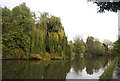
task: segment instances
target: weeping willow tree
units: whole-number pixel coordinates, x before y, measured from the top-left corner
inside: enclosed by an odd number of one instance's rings
[[[67,41],[67,37],[65,35],[64,29],[62,25],[59,17],[51,16],[50,17],[48,13],[44,13],[42,14],[41,14],[39,22],[38,22],[36,27],[33,28],[32,35],[32,40],[31,51],[32,55],[31,53],[32,58],[36,58],[45,59],[44,57],[48,57],[50,59],[61,59],[70,57],[70,48]]]
[[[50,17],[48,13],[45,13],[41,14],[39,19],[37,22],[35,18],[36,16],[30,12],[30,10],[24,3],[20,5],[15,7],[11,10],[10,10],[7,8],[2,8],[2,13],[3,11],[2,18],[2,31],[3,29],[2,36],[3,36],[2,40],[3,46],[2,44],[3,52],[3,57],[5,58],[10,57],[14,58],[14,57],[18,58],[31,59],[29,58],[42,59],[57,59],[66,58],[70,56],[70,53],[68,54],[66,53],[70,52],[70,47],[69,46],[67,41],[67,37],[65,35],[64,29],[62,25],[61,21],[59,17],[51,16]]]

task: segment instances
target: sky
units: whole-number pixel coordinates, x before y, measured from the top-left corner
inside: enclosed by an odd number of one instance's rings
[[[98,70],[97,71],[93,70],[93,74],[88,74],[86,70],[86,67],[83,67],[85,68],[81,70],[83,71],[79,71],[78,73],[75,72],[73,68],[71,68],[70,72],[67,74],[66,79],[95,79],[99,79],[99,75],[100,77],[101,73],[102,75],[105,69],[103,68],[102,68]],[[93,80],[95,81],[96,81],[98,80]],[[91,80],[91,81],[92,81],[92,80]]]
[[[81,36],[85,41],[88,36],[93,36],[93,37],[98,39],[102,42],[105,39],[107,39],[113,42],[117,40],[118,34],[118,13],[110,12],[101,13],[97,13],[97,6],[91,2],[87,2],[87,0],[0,0],[0,6],[4,7],[5,6],[6,6],[11,9],[16,6],[20,4],[21,3],[25,2],[26,4],[30,9],[32,11],[48,12],[51,15],[53,15],[61,18],[62,25],[64,26],[65,31],[66,35],[68,38],[68,40],[73,40],[75,36]]]

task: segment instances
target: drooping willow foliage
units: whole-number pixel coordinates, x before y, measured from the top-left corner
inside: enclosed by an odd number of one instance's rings
[[[67,41],[67,37],[65,35],[64,28],[63,28],[61,23],[60,18],[53,16],[49,16],[48,13],[44,13],[40,15],[42,16],[41,17],[39,21],[37,26],[35,27],[33,27],[32,36],[32,40],[31,53],[34,54],[38,54],[42,57],[41,58],[46,55],[47,56],[55,58],[56,57],[63,57],[65,58],[69,56],[70,58],[70,48]],[[68,52],[68,56],[67,54]],[[45,55],[43,55],[44,53]]]
[[[36,22],[35,18],[34,20],[35,14],[34,17],[31,13],[29,8],[27,7],[26,7],[25,3],[15,7],[11,10],[10,10],[7,8],[2,8],[2,13],[3,11],[2,18],[2,24],[3,30],[2,28],[3,34],[3,39],[2,37],[3,45],[2,44],[3,52],[3,57],[5,58],[9,57],[16,58],[23,58],[27,59],[31,58],[44,59],[62,59],[70,57],[70,48],[67,41],[67,37],[65,36],[64,27],[63,27],[59,17],[51,16],[50,17],[48,13],[44,13],[40,15],[40,19]]]

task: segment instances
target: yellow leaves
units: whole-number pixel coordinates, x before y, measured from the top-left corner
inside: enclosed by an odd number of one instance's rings
[[[54,40],[58,41],[59,38],[58,33],[57,33],[51,32],[53,33],[48,33],[48,35],[49,37],[54,39]]]
[[[41,54],[31,54],[31,59],[39,59],[39,60],[43,58],[39,55]]]
[[[61,30],[57,33],[59,33],[61,39],[62,38],[64,37],[64,32],[65,31]]]
[[[41,54],[42,59],[40,60],[50,60],[51,59],[51,55],[47,52]]]
[[[54,33],[54,37],[58,42],[58,33]]]

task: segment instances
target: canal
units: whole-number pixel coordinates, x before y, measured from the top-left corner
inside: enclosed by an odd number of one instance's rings
[[[81,57],[79,58],[75,58],[75,59],[71,61],[65,60],[67,61],[59,60],[42,61],[38,60],[3,60],[2,63],[2,79],[99,79],[99,78],[108,66],[114,59],[113,57]]]

